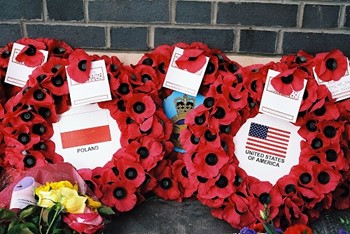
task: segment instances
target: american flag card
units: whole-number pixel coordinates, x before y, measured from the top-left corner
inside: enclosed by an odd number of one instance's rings
[[[285,158],[288,149],[288,145],[291,132],[280,129],[252,122],[249,129],[248,138],[246,144],[247,149],[283,158]]]

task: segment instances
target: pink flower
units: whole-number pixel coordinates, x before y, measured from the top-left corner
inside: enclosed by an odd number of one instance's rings
[[[76,214],[69,213],[64,215],[63,220],[70,228],[80,233],[95,233],[99,230],[103,228],[103,218],[96,212],[94,212],[88,211],[88,213]]]

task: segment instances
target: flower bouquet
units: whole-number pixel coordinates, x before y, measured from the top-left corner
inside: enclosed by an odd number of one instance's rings
[[[108,216],[114,214],[113,210],[102,205],[85,185],[74,169],[70,164],[64,163],[65,164],[50,165],[36,169],[25,174],[25,176],[13,183],[0,193],[1,202],[0,215],[0,233],[38,233],[42,234],[47,233],[97,233],[102,232],[104,225],[107,221],[103,218]],[[46,180],[47,174],[50,178],[58,176],[58,180]],[[70,174],[64,181],[60,174]],[[36,181],[41,181],[42,186]],[[84,184],[80,188],[79,184]],[[49,173],[44,173],[48,171],[52,171]],[[8,196],[12,191],[12,195]],[[75,183],[70,182],[75,180]]]

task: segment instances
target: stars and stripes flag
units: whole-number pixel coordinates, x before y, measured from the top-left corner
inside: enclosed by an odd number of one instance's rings
[[[262,153],[284,158],[286,157],[287,150],[291,132],[285,130],[252,122],[249,129],[248,138],[246,144],[246,149],[256,151]]]

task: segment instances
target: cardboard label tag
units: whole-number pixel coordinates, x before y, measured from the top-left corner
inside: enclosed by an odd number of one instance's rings
[[[84,105],[86,106],[73,107],[68,111],[61,115],[59,121],[53,124],[54,133],[52,139],[56,145],[56,152],[64,157],[65,161],[70,163],[78,169],[83,168],[93,168],[104,165],[111,159],[113,154],[121,147],[120,142],[121,133],[115,120],[110,115],[108,110],[99,108],[97,104]]]
[[[174,151],[182,153],[185,153],[185,150],[183,149],[179,139],[181,131],[186,128],[185,119],[188,113],[195,108],[200,105],[204,102],[205,97],[201,95],[197,95],[196,97],[190,96],[186,94],[174,91],[171,95],[164,100],[163,105],[164,111],[167,117],[171,119],[174,124],[173,129],[170,140],[174,143]]]
[[[295,123],[296,121],[301,104],[306,86],[307,80],[304,80],[304,88],[300,91],[296,92],[294,91],[290,96],[283,95],[279,93],[275,90],[271,84],[271,79],[278,75],[280,73],[273,70],[269,70],[267,76],[265,86],[263,92],[260,106],[259,111],[263,113]]]
[[[85,83],[79,83],[75,81],[70,77],[67,72],[67,78],[71,101],[72,106],[78,106],[83,105],[105,101],[111,100],[111,96],[106,67],[104,60],[97,61],[93,61],[91,65],[91,69],[90,73],[89,78]]]
[[[39,185],[34,179],[33,177],[25,177],[17,183],[13,189],[12,196],[11,195],[10,209],[17,208],[22,209],[29,205],[36,205],[37,202],[35,198],[34,193],[35,188]]]
[[[25,46],[14,42],[13,46],[8,66],[5,78],[5,83],[7,83],[15,86],[22,87],[24,86],[32,73],[32,71],[37,67],[28,67],[21,62],[19,62],[15,59],[20,52]],[[48,57],[48,51],[42,50],[39,51],[43,53],[44,59],[42,64],[46,62]]]
[[[315,79],[319,85],[324,85],[328,88],[336,102],[339,101],[346,99],[350,97],[350,69],[348,65],[348,68],[345,74],[340,80],[336,81],[332,81],[326,82],[321,80],[317,75],[314,67],[313,70]]]
[[[299,163],[300,147],[300,143],[302,138],[298,133],[299,127],[292,124],[292,123],[263,114],[259,114],[253,118],[247,120],[247,122],[243,124],[233,140],[235,144],[235,154],[239,161],[239,166],[245,170],[249,176],[253,176],[263,181],[268,181],[275,184],[278,179],[289,173],[291,168]]]
[[[175,47],[171,60],[166,76],[164,81],[163,86],[164,87],[177,91],[193,96],[196,96],[200,87],[209,59],[210,58],[206,57],[206,62],[204,66],[200,70],[195,73],[192,73],[181,69],[176,65],[175,61],[183,54],[184,50],[177,47]]]

